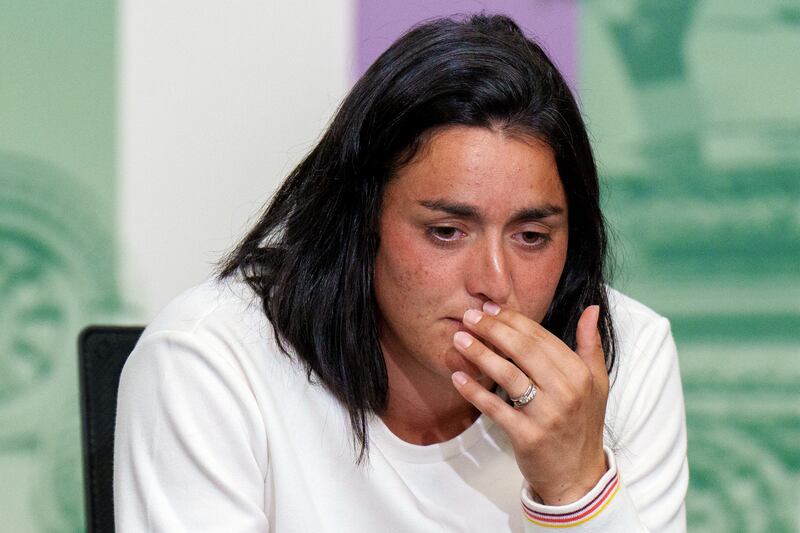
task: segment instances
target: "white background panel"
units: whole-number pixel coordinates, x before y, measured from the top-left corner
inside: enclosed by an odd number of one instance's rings
[[[289,2],[260,1],[210,2],[130,0],[121,3],[120,15],[119,142],[119,222],[120,264],[124,300],[133,306],[128,315],[147,321],[179,291],[203,280],[210,273],[214,261],[242,235],[281,180],[314,143],[348,89],[351,70],[352,7],[349,1]]]

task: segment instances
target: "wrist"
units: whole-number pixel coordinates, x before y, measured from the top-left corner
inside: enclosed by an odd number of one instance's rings
[[[615,459],[612,451],[606,447],[605,452],[608,459],[608,471],[601,477],[596,485],[580,498],[570,503],[562,505],[547,505],[534,499],[532,488],[527,481],[523,484],[520,494],[523,511],[525,518],[532,523],[545,528],[569,528],[583,524],[598,517],[602,514],[607,517],[593,522],[596,526],[591,526],[586,530],[599,531],[639,531],[640,527],[632,527],[626,522],[620,527],[616,521],[619,517],[619,507],[612,506],[612,501],[620,501],[620,498],[615,498],[622,489]],[[545,529],[533,528],[538,531]],[[627,500],[623,494],[622,500]]]
[[[609,465],[605,454],[601,449],[601,459],[592,466],[583,469],[579,478],[568,481],[563,481],[542,486],[536,486],[530,485],[532,496],[536,502],[549,506],[563,506],[579,500],[591,491],[608,471]]]

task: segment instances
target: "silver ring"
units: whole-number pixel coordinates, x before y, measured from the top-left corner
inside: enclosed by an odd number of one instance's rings
[[[538,390],[535,386],[531,380],[528,388],[522,396],[515,398],[509,398],[513,403],[513,408],[519,409],[523,407],[532,401],[536,397]]]

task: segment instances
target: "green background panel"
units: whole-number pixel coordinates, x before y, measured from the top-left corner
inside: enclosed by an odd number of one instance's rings
[[[606,188],[606,209],[614,231],[617,256],[616,285],[670,318],[678,345],[686,395],[691,483],[687,504],[690,531],[800,532],[800,233],[800,2],[725,0],[585,0],[581,3],[580,94]]]
[[[0,1],[0,302],[0,459],[0,530],[16,532],[68,532],[84,530],[81,479],[76,357],[77,332],[87,323],[109,320],[118,307],[114,243],[116,22],[114,2]]]

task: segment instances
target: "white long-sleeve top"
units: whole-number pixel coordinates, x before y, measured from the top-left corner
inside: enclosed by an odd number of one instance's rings
[[[540,505],[530,498],[504,431],[483,415],[457,438],[424,447],[399,440],[376,415],[369,423],[369,461],[357,466],[346,409],[320,384],[308,381],[303,367],[278,350],[259,301],[243,282],[210,280],[178,296],[149,325],[124,367],[119,389],[114,461],[114,500],[117,532],[318,532],[540,532],[564,527],[575,532],[685,532],[684,500],[688,482],[684,407],[676,352],[668,321],[639,303],[615,291],[609,291],[620,351],[607,406],[606,453],[610,469],[593,490],[578,502],[560,507]]]

